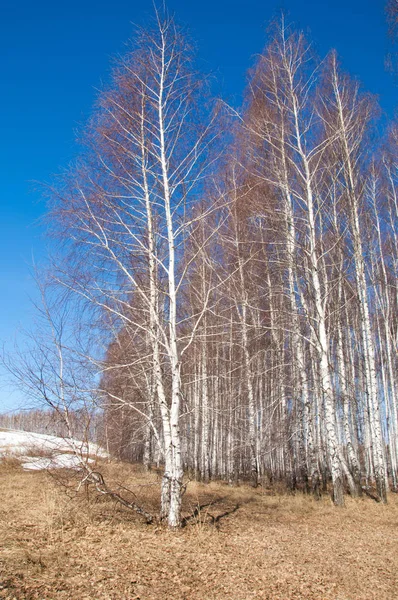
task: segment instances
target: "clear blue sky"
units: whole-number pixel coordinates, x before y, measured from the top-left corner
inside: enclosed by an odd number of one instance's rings
[[[0,342],[9,344],[20,327],[29,327],[32,311],[28,297],[35,294],[30,272],[32,257],[39,261],[46,252],[39,221],[45,209],[34,183],[47,181],[69,163],[76,150],[74,140],[76,128],[88,117],[97,89],[108,76],[111,57],[123,51],[133,31],[132,23],[143,24],[152,11],[152,0],[71,0],[67,2],[44,0],[3,0],[0,12],[0,104],[1,126],[0,158],[1,180],[0,194],[1,214],[0,257]],[[365,88],[379,96],[382,109],[391,116],[397,103],[397,89],[390,74],[384,72],[384,59],[388,49],[387,28],[384,15],[384,0],[338,0],[328,3],[317,0],[178,0],[170,0],[167,5],[179,22],[186,26],[197,45],[198,66],[217,77],[218,83],[215,91],[234,104],[239,104],[247,69],[266,42],[266,25],[282,9],[287,10],[291,21],[310,35],[319,54],[323,55],[332,47],[337,49],[345,69],[362,81]],[[11,396],[9,386],[0,387],[0,411],[16,406],[20,401],[18,393]]]

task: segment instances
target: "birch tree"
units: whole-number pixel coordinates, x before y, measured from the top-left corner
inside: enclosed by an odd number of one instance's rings
[[[73,291],[91,307],[103,313],[111,336],[123,327],[132,344],[139,344],[145,355],[134,358],[145,372],[150,361],[152,393],[161,421],[161,432],[156,434],[161,443],[165,468],[162,482],[161,515],[173,527],[179,526],[183,488],[183,470],[181,450],[180,411],[182,398],[181,369],[184,354],[191,343],[204,312],[204,306],[196,316],[183,313],[182,301],[187,267],[183,262],[185,240],[199,223],[192,209],[201,188],[206,169],[211,169],[210,147],[215,138],[214,117],[206,114],[203,83],[193,70],[191,50],[171,18],[157,14],[154,30],[142,30],[137,35],[133,50],[120,60],[114,72],[111,87],[100,95],[98,109],[90,125],[87,137],[87,150],[57,196],[53,214],[60,227],[67,227],[69,238],[73,239],[73,257],[80,256],[78,277],[71,273],[70,266],[57,276],[59,282]],[[153,426],[150,410],[151,403],[147,400],[143,408],[133,402],[129,405]],[[118,368],[124,365],[131,377],[131,366],[123,360]]]
[[[320,61],[303,35],[281,22],[271,29],[269,42],[250,73],[242,111],[229,109],[234,122],[221,137],[217,110],[208,102],[205,85],[193,68],[191,51],[172,19],[157,14],[154,29],[139,31],[133,49],[117,62],[110,85],[99,95],[97,106],[83,138],[86,150],[53,193],[52,219],[64,245],[52,280],[75,299],[80,329],[97,342],[93,353],[84,357],[92,379],[89,387],[101,401],[110,449],[120,458],[165,466],[161,486],[161,517],[172,527],[180,526],[184,468],[205,482],[220,476],[232,484],[242,478],[255,485],[281,480],[291,489],[320,494],[330,488],[336,505],[342,506],[346,489],[354,496],[375,485],[379,500],[386,501],[390,479],[395,489],[398,481],[397,291],[398,259],[398,133],[394,124],[382,145],[370,136],[377,110],[373,98],[361,92],[359,85],[341,71],[335,53]],[[223,161],[218,160],[222,152],[220,138],[228,150]]]

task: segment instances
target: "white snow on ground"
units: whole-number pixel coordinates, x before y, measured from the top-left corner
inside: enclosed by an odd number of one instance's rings
[[[78,456],[70,454],[59,454],[51,458],[39,457],[24,457],[22,460],[22,465],[25,470],[42,470],[64,468],[79,468],[81,465],[81,461]],[[85,462],[92,463],[94,462],[94,460],[85,458]]]
[[[82,460],[92,462],[87,456],[108,457],[107,453],[95,443],[86,443],[70,438],[62,438],[50,435],[19,431],[11,431],[0,431],[0,456],[16,456],[21,459],[23,468],[27,470],[36,470],[62,468],[75,468],[79,466]],[[48,457],[34,457],[35,450],[38,452],[47,452],[51,455]],[[31,456],[25,456],[28,452]]]

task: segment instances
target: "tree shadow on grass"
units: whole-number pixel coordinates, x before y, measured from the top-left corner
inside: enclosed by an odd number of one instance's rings
[[[183,518],[181,523],[182,529],[192,522],[205,524],[206,523],[214,526],[218,529],[221,520],[230,515],[236,512],[240,507],[238,503],[232,508],[226,510],[218,515],[214,515],[209,512],[208,508],[218,503],[222,502],[225,498],[219,498],[207,503],[198,505],[191,514]]]

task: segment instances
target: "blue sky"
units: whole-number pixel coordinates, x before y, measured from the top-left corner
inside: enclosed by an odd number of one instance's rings
[[[111,57],[122,52],[133,31],[133,23],[144,24],[152,12],[152,0],[95,0],[72,0],[68,2],[3,0],[0,12],[0,45],[2,58],[0,68],[0,98],[1,132],[0,158],[1,172],[0,203],[1,208],[0,263],[0,341],[9,347],[21,328],[29,328],[32,312],[29,297],[35,294],[30,265],[34,257],[38,263],[46,255],[41,222],[45,209],[36,182],[45,182],[68,165],[76,152],[75,131],[90,114],[96,91],[109,75]],[[345,69],[362,81],[365,89],[378,95],[384,112],[391,117],[397,102],[397,88],[391,75],[384,70],[384,60],[389,47],[383,0],[335,0],[327,4],[314,0],[205,0],[197,1],[169,0],[168,8],[186,28],[196,43],[198,62],[203,71],[214,73],[214,91],[235,105],[239,104],[247,70],[266,42],[266,27],[282,8],[288,12],[290,20],[309,34],[319,54],[323,55],[331,48],[337,49]],[[21,400],[18,392],[11,395],[9,386],[4,383],[0,391],[0,411],[17,406]]]

